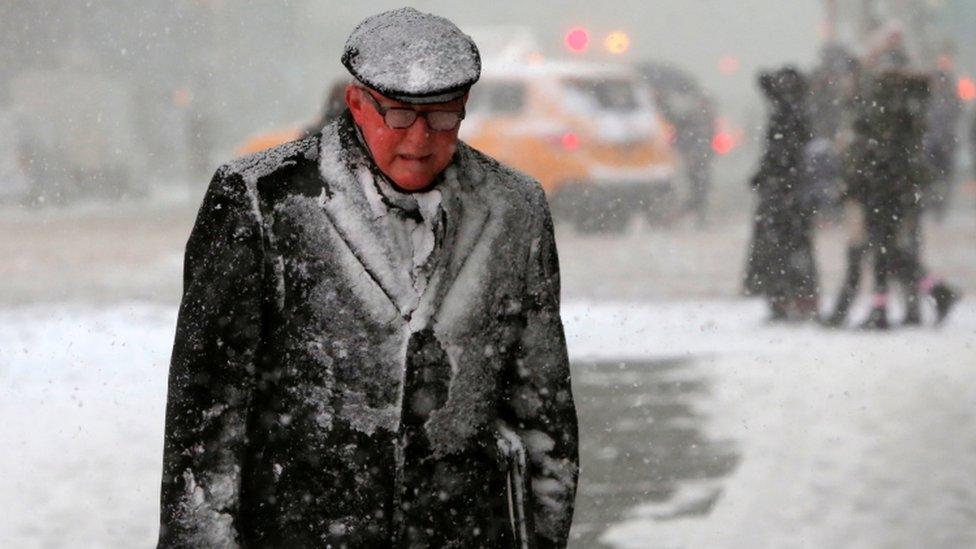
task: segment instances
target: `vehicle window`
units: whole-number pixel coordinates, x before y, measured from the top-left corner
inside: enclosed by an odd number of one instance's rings
[[[574,78],[563,80],[564,89],[568,92],[570,107],[586,110],[635,111],[638,105],[633,84],[625,80],[602,80]]]
[[[524,108],[526,92],[524,84],[519,82],[482,82],[472,88],[471,94],[466,107],[468,112],[473,113],[504,114],[516,114]]]
[[[700,98],[692,94],[676,93],[666,95],[663,103],[667,106],[667,110],[679,116],[686,116],[692,114],[697,110],[701,109],[702,102]]]

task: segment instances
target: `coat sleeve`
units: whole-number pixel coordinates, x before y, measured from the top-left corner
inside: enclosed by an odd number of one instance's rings
[[[527,514],[535,533],[535,547],[566,547],[572,519],[578,475],[578,435],[577,416],[572,392],[566,344],[560,313],[560,291],[559,270],[551,218],[539,189],[541,228],[535,233],[530,252],[526,294],[523,301],[524,326],[511,370],[503,411],[521,438],[529,457],[528,476],[530,485]]]
[[[239,545],[239,500],[242,458],[246,442],[246,421],[254,387],[255,364],[261,333],[262,240],[258,216],[242,178],[223,168],[216,173],[208,189],[186,247],[183,292],[169,374],[162,484],[159,547],[235,547]]]

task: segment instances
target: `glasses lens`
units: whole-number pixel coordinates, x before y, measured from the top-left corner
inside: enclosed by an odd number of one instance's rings
[[[384,118],[386,123],[390,128],[397,129],[404,129],[410,127],[415,121],[417,117],[417,113],[410,109],[388,109]]]
[[[460,113],[451,111],[433,111],[427,113],[427,121],[431,129],[437,131],[443,131],[452,130],[457,127],[461,119]]]

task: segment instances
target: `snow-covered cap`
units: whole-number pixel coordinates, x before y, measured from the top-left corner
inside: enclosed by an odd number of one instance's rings
[[[454,100],[464,95],[480,76],[481,62],[479,51],[473,40],[447,19],[407,7],[389,11],[368,17],[355,28],[347,39],[341,59],[342,63],[359,82],[389,98],[406,103],[436,103]]]

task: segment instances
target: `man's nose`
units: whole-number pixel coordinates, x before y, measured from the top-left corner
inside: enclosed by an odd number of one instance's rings
[[[407,129],[407,139],[412,142],[422,142],[427,140],[431,134],[425,116],[418,116],[414,123]]]

